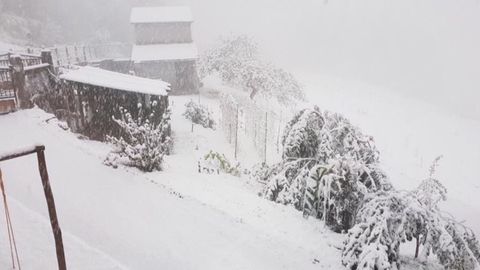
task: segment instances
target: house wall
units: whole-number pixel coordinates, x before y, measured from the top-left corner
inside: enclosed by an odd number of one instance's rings
[[[158,44],[175,43],[192,43],[191,23],[151,23],[149,24],[135,24],[135,43],[138,45]]]
[[[25,71],[25,90],[30,98],[31,98],[37,95],[43,94],[49,91],[52,87],[50,80],[48,67],[44,67],[35,69]]]
[[[170,94],[177,95],[198,93],[199,85],[199,80],[196,67],[196,63],[193,59],[188,61],[154,61],[135,63],[134,68],[136,75],[153,79],[160,79],[166,82],[170,83]]]

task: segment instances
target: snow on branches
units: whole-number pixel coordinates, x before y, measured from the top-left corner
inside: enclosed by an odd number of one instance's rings
[[[183,115],[188,120],[192,121],[192,123],[200,125],[206,128],[214,129],[215,127],[215,122],[213,118],[212,117],[212,113],[204,106],[200,104],[191,101],[186,104],[185,105],[186,109]]]
[[[290,204],[308,216],[322,218],[329,227],[338,232],[348,229],[354,225],[354,218],[359,204],[368,193],[390,189],[391,187],[384,174],[379,168],[379,155],[372,138],[363,134],[346,119],[341,115],[321,111],[316,107],[312,109],[304,109],[294,116],[285,129],[282,140],[283,150],[283,161],[275,166],[278,172],[269,179],[266,186],[265,195],[268,199],[285,204]]]
[[[292,75],[284,70],[276,67],[260,59],[257,46],[248,36],[236,36],[222,39],[217,46],[209,50],[204,56],[200,58],[199,67],[200,78],[213,74],[217,74],[226,83],[234,87],[238,87],[249,92],[252,99],[258,94],[277,98],[280,103],[287,104],[304,99],[304,94],[300,85]]]
[[[475,270],[480,269],[480,244],[471,230],[452,218],[445,215],[438,207],[438,201],[446,199],[446,190],[440,182],[433,178],[434,168],[430,173],[430,177],[422,182],[416,190],[401,192],[397,191],[381,192],[369,195],[364,201],[357,215],[356,225],[349,231],[342,254],[342,262],[349,269],[377,269],[382,270],[395,269],[399,267],[400,244],[409,241],[415,240],[415,258],[419,258],[419,251],[422,246],[422,257],[426,257],[433,253],[441,264],[447,269],[456,269]],[[436,167],[437,158],[432,168]]]
[[[240,163],[238,163],[234,166],[226,157],[225,155],[218,152],[211,151],[206,154],[203,158],[199,160],[198,165],[198,172],[201,173],[203,172],[211,174],[216,173],[218,174],[223,173],[230,174],[237,177],[241,175]]]
[[[120,128],[122,136],[117,137],[107,136],[107,141],[113,145],[114,149],[107,157],[104,163],[111,166],[116,167],[120,164],[138,168],[144,171],[150,172],[156,170],[161,170],[163,161],[165,155],[169,154],[172,145],[172,141],[170,137],[170,112],[168,108],[164,114],[160,122],[156,124],[153,118],[154,112],[145,118],[141,112],[141,106],[139,116],[136,120],[132,116],[126,109],[120,108],[121,119],[116,119],[112,116],[113,119]]]

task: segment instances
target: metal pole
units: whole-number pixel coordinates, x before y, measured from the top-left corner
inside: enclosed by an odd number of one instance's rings
[[[49,180],[44,152],[45,148],[46,147],[42,146],[36,147],[38,161],[38,165],[41,178],[43,186],[49,213],[52,230],[54,235],[56,250],[58,265],[58,270],[67,270],[66,264],[62,235],[57,216],[54,199]]]

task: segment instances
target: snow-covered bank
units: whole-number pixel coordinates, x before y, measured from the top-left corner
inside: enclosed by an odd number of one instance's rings
[[[65,234],[66,255],[69,269],[185,269],[340,269],[339,252],[334,246],[338,246],[341,239],[329,233],[323,233],[323,226],[314,220],[304,220],[295,210],[266,201],[255,194],[255,188],[242,180],[233,178],[198,174],[192,153],[195,149],[188,149],[192,135],[176,112],[176,122],[183,126],[173,126],[177,142],[185,147],[170,157],[165,172],[153,173],[145,175],[135,170],[113,169],[102,165],[102,159],[109,150],[107,146],[97,142],[79,140],[72,134],[59,128],[54,121],[44,122],[52,116],[37,109],[18,112],[0,117],[0,149],[40,142],[46,144],[46,157],[61,226]],[[48,217],[34,156],[1,163],[9,196],[24,207],[11,207],[14,226],[23,226],[17,232],[20,255],[32,269],[42,269],[54,263],[53,243],[49,246],[41,239],[51,239],[50,232],[45,225],[37,225],[43,230],[33,234],[37,223],[48,223]],[[0,267],[9,267],[8,246],[1,246]],[[69,235],[75,236],[89,252],[75,246]],[[39,238],[38,242],[26,240],[26,234]],[[51,254],[51,260],[45,256],[37,256],[38,252]],[[222,141],[208,141],[209,144],[222,144]],[[183,105],[180,101],[177,105],[183,112]],[[23,223],[33,219],[41,222]],[[37,263],[40,257],[45,263]]]

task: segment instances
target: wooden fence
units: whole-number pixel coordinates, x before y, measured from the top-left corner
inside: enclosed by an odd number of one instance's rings
[[[233,146],[235,159],[243,151],[250,151],[247,149],[254,149],[263,162],[270,163],[280,160],[282,148],[281,141],[284,128],[292,115],[291,111],[285,108],[269,106],[267,101],[260,101],[255,102],[246,96],[241,95],[223,94],[220,99],[221,103],[221,118],[220,125],[223,130],[229,143]]]
[[[24,66],[31,66],[36,64],[40,64],[39,57],[42,51],[47,50],[51,51],[53,60],[53,65],[56,67],[60,67],[74,65],[83,65],[87,63],[92,63],[107,59],[123,59],[121,58],[129,59],[131,54],[132,44],[113,42],[113,43],[78,45],[79,44],[71,45],[58,45],[48,48],[43,49],[39,48],[29,48],[0,55],[0,67],[9,67],[9,59],[10,55],[21,55],[24,60]]]
[[[109,59],[130,58],[131,49],[131,45],[122,43],[106,43],[108,44],[86,45],[66,45],[56,46],[50,49],[52,53],[53,62],[55,66],[65,66],[83,64],[101,61],[105,59]]]

